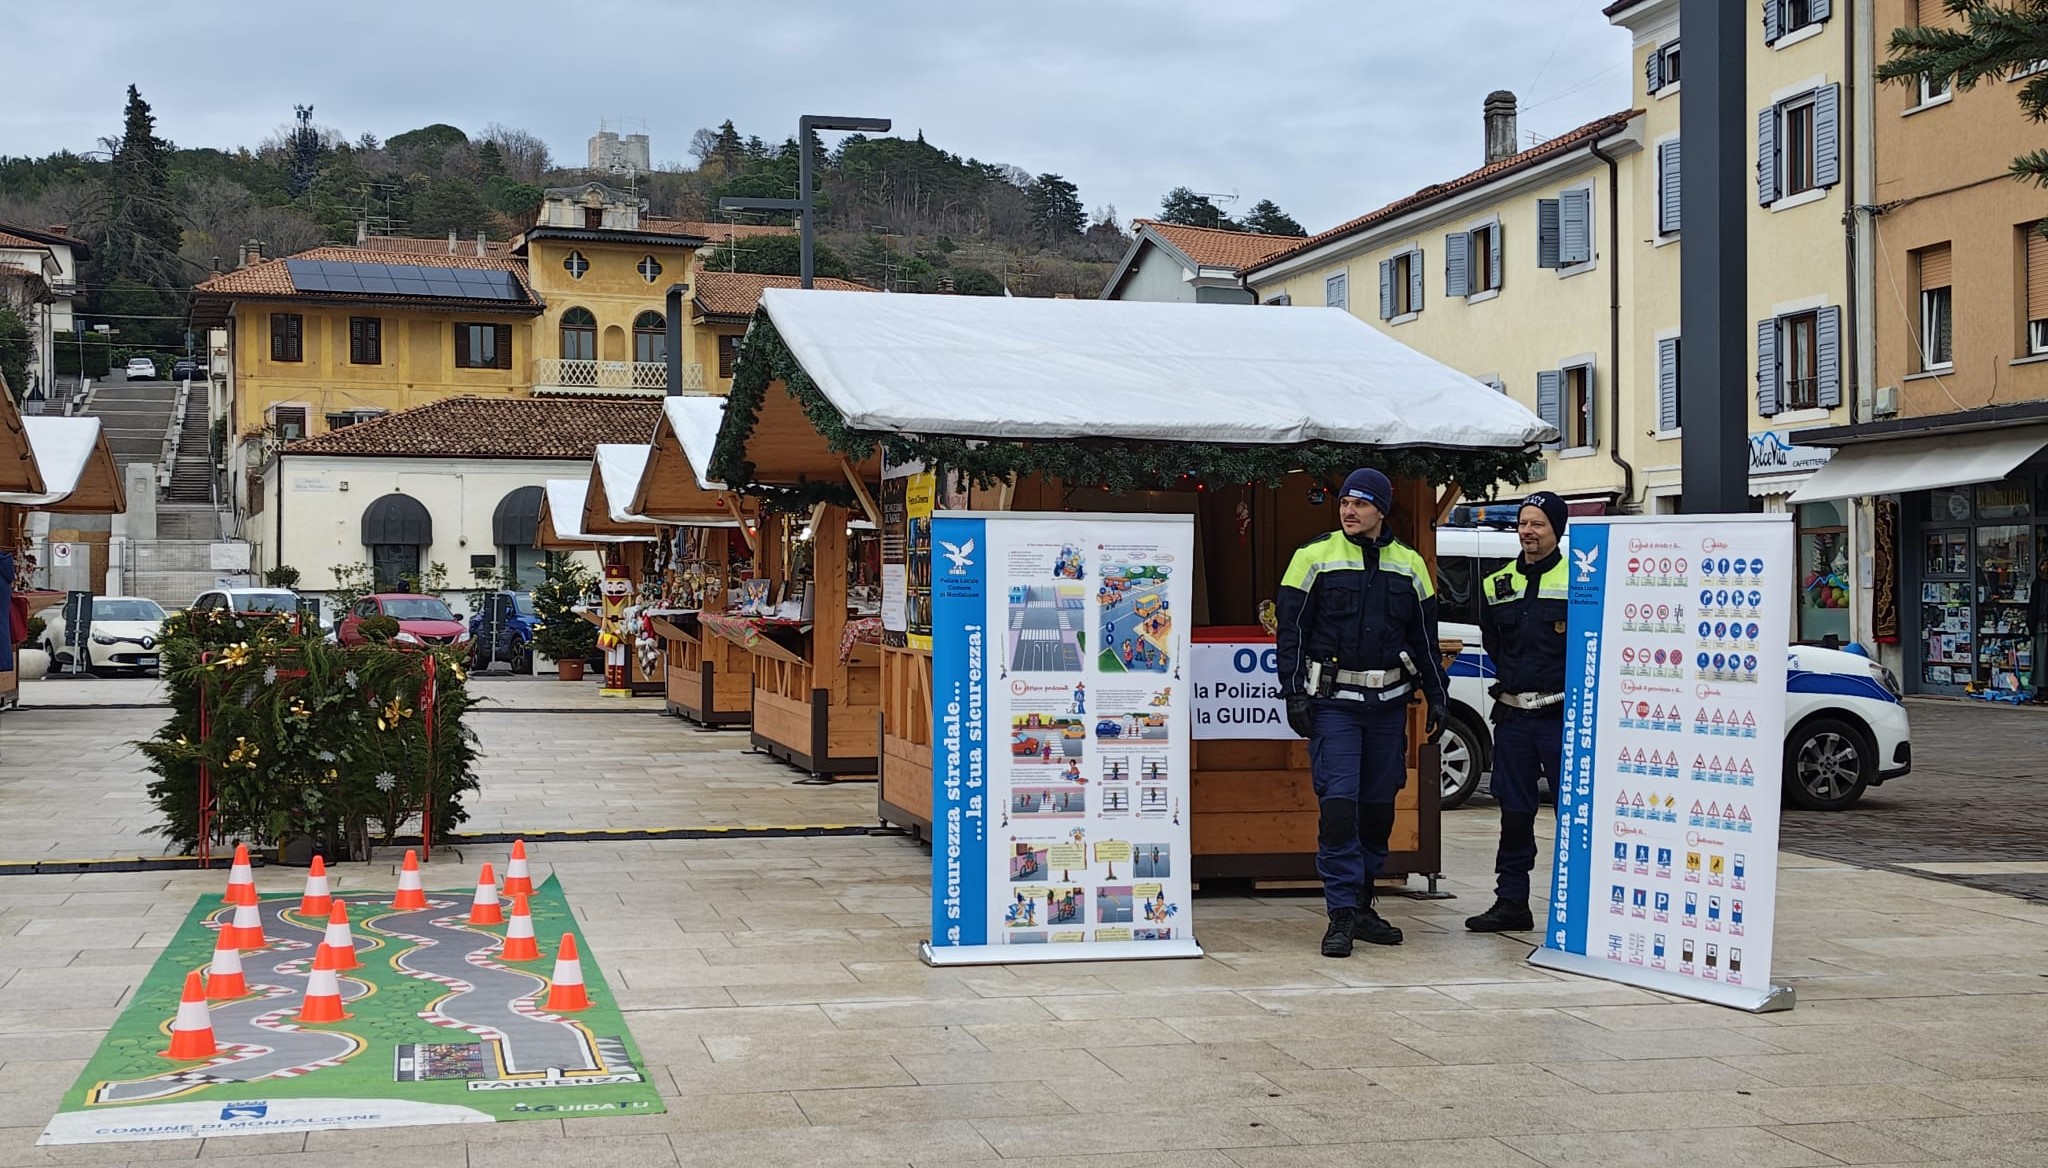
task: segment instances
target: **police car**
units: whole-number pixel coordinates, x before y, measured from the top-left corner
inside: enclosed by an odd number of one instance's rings
[[[1841,810],[1852,806],[1868,788],[1907,774],[1911,768],[1910,732],[1899,686],[1891,671],[1859,653],[1795,644],[1789,648],[1784,766],[1785,798],[1794,806],[1810,810]],[[1469,799],[1490,767],[1493,668],[1482,648],[1479,626],[1480,582],[1521,551],[1514,531],[1483,527],[1439,527],[1437,581],[1441,637],[1462,639],[1465,647],[1452,665],[1445,731],[1439,743],[1443,769],[1441,807],[1454,808]]]

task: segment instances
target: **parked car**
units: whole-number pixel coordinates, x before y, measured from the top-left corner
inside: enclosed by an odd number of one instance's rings
[[[173,363],[171,377],[172,381],[203,380],[208,376],[208,367],[206,362],[191,358],[182,358]]]
[[[438,597],[417,594],[382,593],[361,597],[336,625],[335,638],[342,645],[356,645],[365,642],[359,628],[364,620],[382,615],[391,617],[399,623],[400,630],[394,639],[402,643],[440,645],[467,643],[470,635],[460,618]]]
[[[91,618],[83,662],[89,671],[103,669],[125,669],[154,674],[159,666],[159,644],[165,612],[154,600],[138,597],[94,597],[91,601]],[[66,646],[67,624],[63,605],[42,611],[45,624],[42,646],[55,666],[68,666],[73,660],[73,649]]]
[[[156,365],[152,359],[138,356],[130,358],[126,364],[124,374],[127,380],[154,380],[157,374]]]
[[[1783,792],[1790,804],[1808,810],[1843,810],[1856,803],[1865,790],[1911,771],[1910,727],[1898,682],[1889,670],[1859,653],[1816,646],[1789,645]],[[1493,666],[1482,648],[1477,620],[1480,582],[1520,552],[1514,531],[1485,528],[1439,528],[1438,533],[1438,590],[1442,636],[1462,639],[1465,647],[1452,666],[1445,730],[1439,742],[1442,765],[1441,807],[1454,808],[1469,799],[1490,767]]]
[[[504,644],[494,647],[485,623],[489,606],[469,617],[468,628],[472,669],[483,669],[496,659],[510,663],[515,673],[525,673],[531,670],[533,636],[540,621],[530,592],[500,591],[489,595],[504,598],[508,604],[504,629]]]
[[[219,610],[243,614],[261,614],[292,613],[298,611],[301,599],[298,593],[288,589],[266,588],[227,588],[210,590],[200,594],[189,607],[189,611],[199,612]]]

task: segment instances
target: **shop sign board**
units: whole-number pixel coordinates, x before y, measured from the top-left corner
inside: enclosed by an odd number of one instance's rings
[[[1200,956],[1191,914],[1189,646],[1195,535],[1191,516],[938,511],[932,516],[933,784],[932,934],[922,954],[933,965],[1068,961]]]
[[[1534,964],[1753,1011],[1790,1008],[1791,990],[1770,983],[1782,766],[1794,543],[1789,515],[1617,516],[1576,521],[1571,534],[1565,726],[1550,909]]]
[[[1196,740],[1284,740],[1299,739],[1288,726],[1277,673],[1277,651],[1272,638],[1216,641],[1199,639],[1190,646],[1189,660],[1192,683],[1192,737]]]

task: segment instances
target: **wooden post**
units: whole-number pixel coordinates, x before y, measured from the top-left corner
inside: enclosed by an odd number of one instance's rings
[[[867,519],[879,529],[882,521],[879,506],[863,479],[859,470],[848,458],[843,455],[839,459],[840,465],[847,480],[856,496]]]
[[[739,528],[751,554],[758,558],[760,549],[760,540],[756,530],[748,526],[745,514],[740,502],[739,496],[731,492],[722,492],[719,496],[720,503],[739,524]]]
[[[813,571],[812,592],[814,617],[811,655],[815,684],[830,689],[836,702],[848,692],[848,670],[838,651],[846,622],[847,587],[846,582],[848,541],[846,531],[849,513],[845,508],[825,504],[817,511],[813,526]]]
[[[1451,511],[1462,496],[1461,484],[1454,482],[1446,485],[1436,499],[1435,508],[1435,524],[1441,525],[1448,521]]]

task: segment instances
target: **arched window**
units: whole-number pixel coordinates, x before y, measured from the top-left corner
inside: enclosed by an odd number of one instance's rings
[[[589,310],[579,307],[571,307],[563,312],[560,325],[561,357],[567,361],[591,361],[596,359],[596,319]]]
[[[499,563],[505,587],[521,591],[529,589],[541,581],[544,574],[545,553],[535,549],[543,492],[541,486],[529,485],[516,488],[502,498],[493,514],[493,540],[499,551]]]
[[[662,363],[666,361],[667,343],[665,317],[660,313],[648,311],[640,314],[635,318],[633,327],[634,335],[635,361],[642,363]]]

